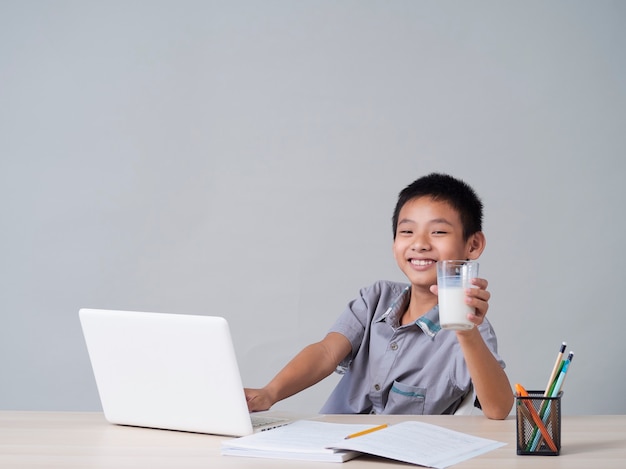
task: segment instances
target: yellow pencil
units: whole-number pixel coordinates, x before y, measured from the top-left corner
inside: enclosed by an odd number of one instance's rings
[[[384,424],[374,427],[358,432],[349,435],[345,437],[345,439],[349,439],[361,436],[370,433],[389,427],[388,426],[387,424]]]
[[[563,342],[561,346],[558,354],[552,371],[545,389],[544,394],[545,397],[549,397],[550,392],[549,390],[552,384],[556,377],[559,370],[566,346],[566,342]]]

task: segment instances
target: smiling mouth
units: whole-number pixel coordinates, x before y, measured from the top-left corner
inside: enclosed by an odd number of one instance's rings
[[[434,260],[426,259],[410,259],[410,263],[413,265],[418,266],[428,266],[434,264],[435,262]]]

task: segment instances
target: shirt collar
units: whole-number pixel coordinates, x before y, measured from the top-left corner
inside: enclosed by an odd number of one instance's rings
[[[432,308],[425,314],[416,320],[415,322],[423,331],[427,335],[431,338],[434,338],[441,329],[439,321],[439,307],[440,306],[436,305]]]
[[[376,322],[386,322],[396,328],[400,323],[401,316],[405,311],[410,298],[410,286],[406,286],[402,291],[392,302],[386,311]],[[415,321],[414,324],[421,328],[423,332],[431,338],[434,338],[441,329],[439,321],[439,310],[437,304],[426,313]]]

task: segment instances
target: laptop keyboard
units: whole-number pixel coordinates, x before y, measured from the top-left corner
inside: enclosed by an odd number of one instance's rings
[[[262,430],[266,430],[284,425],[290,421],[289,419],[283,418],[264,416],[256,415],[252,414],[251,417],[252,425],[254,429],[267,426],[269,428],[265,428]]]

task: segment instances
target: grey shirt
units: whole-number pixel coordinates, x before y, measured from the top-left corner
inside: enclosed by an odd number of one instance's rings
[[[360,291],[360,296],[352,301],[330,330],[344,335],[352,343],[352,350],[336,370],[344,375],[320,412],[353,414],[364,413],[391,414],[449,414],[454,412],[471,388],[470,376],[455,333],[439,328],[438,305],[411,324],[400,325],[401,318],[407,307],[410,297],[410,285],[387,281],[380,281]],[[505,364],[497,354],[497,342],[494,330],[486,318],[478,329],[488,347],[504,369]]]

